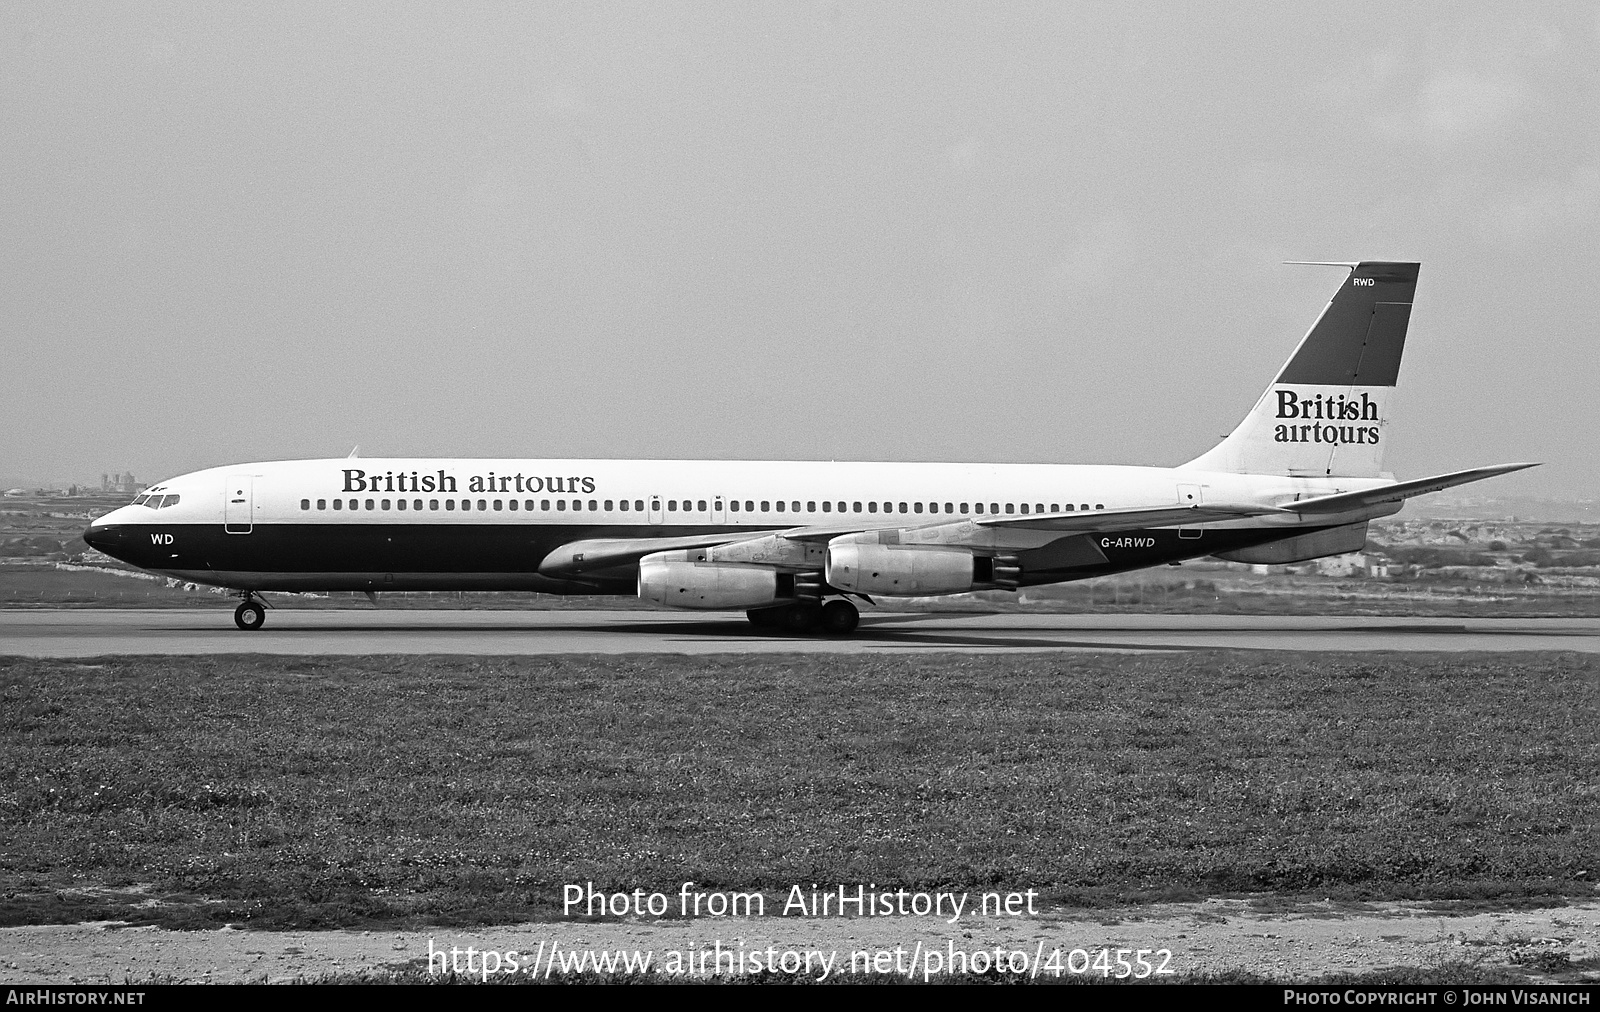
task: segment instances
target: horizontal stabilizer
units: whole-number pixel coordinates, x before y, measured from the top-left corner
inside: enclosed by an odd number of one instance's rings
[[[1207,523],[1282,512],[1276,507],[1241,504],[1210,503],[1206,505],[1149,507],[1069,512],[1015,516],[993,516],[974,518],[973,522],[981,526],[1015,529],[1091,533],[1138,529],[1149,527]]]
[[[1282,505],[1283,509],[1300,513],[1332,514],[1400,501],[1425,494],[1536,466],[1538,463],[1511,463],[1470,469],[1438,476],[1396,483],[1369,490],[1336,494]]]

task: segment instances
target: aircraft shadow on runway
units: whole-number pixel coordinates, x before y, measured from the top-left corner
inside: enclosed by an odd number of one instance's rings
[[[512,623],[442,625],[434,624],[403,625],[358,621],[300,626],[270,625],[250,636],[295,636],[349,633],[429,634],[456,639],[480,635],[522,634],[537,639],[547,634],[615,636],[654,636],[670,642],[692,643],[743,641],[766,644],[792,642],[799,650],[812,643],[853,643],[867,646],[979,648],[1032,650],[1049,649],[1085,649],[1139,651],[1190,651],[1208,649],[1293,649],[1280,643],[1256,646],[1248,643],[1148,642],[1140,638],[1151,634],[1203,637],[1263,634],[1276,636],[1372,634],[1384,636],[1455,635],[1556,638],[1594,636],[1593,630],[1565,628],[1469,628],[1466,624],[1349,625],[1331,626],[1235,625],[1214,629],[1179,626],[1117,630],[1015,625],[989,631],[928,629],[926,624],[999,614],[965,612],[863,617],[861,625],[849,638],[752,628],[743,618],[599,623],[568,622],[536,626]],[[237,635],[210,623],[186,625],[163,631]],[[1075,639],[1073,633],[1106,636],[1110,638]]]

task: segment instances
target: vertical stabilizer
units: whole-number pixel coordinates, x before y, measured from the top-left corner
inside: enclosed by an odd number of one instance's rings
[[[1215,448],[1185,466],[1207,470],[1298,476],[1379,477],[1389,434],[1389,419],[1420,263],[1363,262],[1344,265],[1350,274],[1275,379],[1239,426]]]

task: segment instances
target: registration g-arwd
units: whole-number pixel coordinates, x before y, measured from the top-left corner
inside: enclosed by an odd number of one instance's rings
[[[242,599],[234,616],[241,630],[261,628],[263,591],[521,590],[560,594],[634,594],[663,606],[708,610],[744,609],[755,625],[848,634],[858,625],[857,602],[895,596],[952,594],[1064,582],[1206,556],[1248,563],[1283,564],[1361,549],[1370,520],[1395,513],[1411,497],[1534,465],[1503,464],[1402,482],[1382,470],[1389,420],[1419,269],[1417,262],[1340,263],[1350,273],[1277,376],[1236,429],[1212,450],[1179,467],[863,462],[479,459],[341,459],[247,463],[174,477],[92,523],[83,537],[94,548],[151,572],[231,589]]]

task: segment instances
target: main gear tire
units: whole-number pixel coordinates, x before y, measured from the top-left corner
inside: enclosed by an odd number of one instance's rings
[[[841,599],[836,599],[824,604],[821,614],[821,624],[824,631],[830,635],[844,636],[853,633],[859,624],[859,611],[851,602]]]

